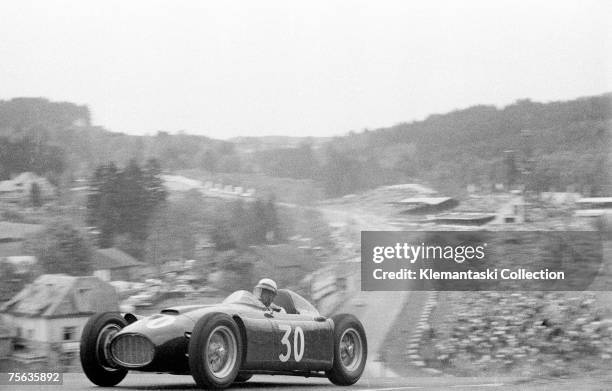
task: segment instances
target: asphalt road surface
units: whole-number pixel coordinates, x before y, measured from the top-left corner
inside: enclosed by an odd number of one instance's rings
[[[482,378],[445,377],[399,378],[364,378],[351,387],[339,387],[332,384],[325,378],[308,378],[281,376],[253,376],[249,382],[233,386],[231,390],[264,390],[287,391],[316,391],[340,389],[350,389],[364,391],[452,390],[490,390],[494,391],[503,390],[548,390],[552,389],[556,391],[569,390],[612,390],[612,379],[607,377],[603,378],[568,379],[562,380],[539,379],[530,381],[513,378]],[[197,388],[191,376],[179,376],[163,374],[130,373],[118,386],[109,389],[122,390],[193,390]],[[16,390],[20,391],[41,390],[49,391],[60,390],[103,390],[94,385],[81,373],[65,373],[64,378],[64,384],[60,386],[28,386],[24,385],[16,386],[0,386],[1,390]]]

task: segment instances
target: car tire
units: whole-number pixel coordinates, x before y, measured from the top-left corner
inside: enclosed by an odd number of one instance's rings
[[[126,320],[122,317],[120,313],[112,312],[107,312],[94,315],[89,319],[84,327],[80,343],[80,360],[84,372],[91,382],[99,386],[106,387],[115,386],[124,379],[128,372],[127,369],[118,367],[110,360],[108,345],[112,336],[128,324]]]
[[[348,314],[340,314],[332,317],[334,324],[334,356],[332,369],[328,370],[326,374],[329,380],[334,384],[344,386],[351,385],[357,382],[361,376],[364,370],[367,358],[367,342],[365,332],[361,323],[355,316]]]
[[[234,382],[238,375],[241,364],[242,354],[242,342],[238,326],[230,316],[220,313],[214,313],[203,316],[194,327],[188,348],[189,354],[189,364],[192,375],[198,386],[205,388],[219,389],[228,387]]]
[[[237,383],[242,383],[246,382],[251,379],[253,375],[249,373],[239,373],[235,379],[234,382]]]

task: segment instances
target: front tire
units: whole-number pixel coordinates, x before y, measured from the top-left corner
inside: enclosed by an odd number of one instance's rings
[[[360,321],[352,315],[348,314],[340,314],[332,317],[334,324],[334,358],[332,368],[326,373],[329,380],[334,384],[344,386],[351,385],[357,382],[361,376],[364,370],[367,358],[367,342],[364,329]]]
[[[195,325],[189,344],[189,363],[192,375],[198,386],[204,388],[222,389],[230,386],[237,378],[241,363],[242,353],[242,342],[238,327],[235,322],[230,316],[220,313],[214,313],[203,316]]]
[[[114,364],[110,358],[109,345],[111,339],[117,332],[127,325],[127,321],[118,313],[114,312],[107,312],[94,315],[88,321],[85,326],[81,337],[80,346],[80,359],[83,370],[86,376],[95,384],[99,386],[106,387],[115,386],[124,379],[128,372],[127,369],[118,367]]]

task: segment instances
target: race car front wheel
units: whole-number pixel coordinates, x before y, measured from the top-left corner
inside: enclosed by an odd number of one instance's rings
[[[205,388],[226,388],[234,382],[240,369],[242,353],[242,343],[238,327],[235,322],[230,316],[220,313],[212,313],[204,316],[197,322],[193,330],[189,345],[189,362],[191,373],[198,386]]]
[[[352,315],[348,314],[340,314],[332,317],[334,324],[334,357],[332,369],[327,372],[327,376],[330,381],[337,385],[351,385],[358,381],[364,370],[367,357],[367,342],[364,329],[360,321]]]
[[[126,369],[117,367],[111,360],[109,347],[110,341],[114,335],[127,325],[127,321],[119,313],[111,312],[107,312],[94,315],[87,322],[83,330],[80,343],[80,359],[83,370],[86,376],[95,384],[99,386],[108,387],[116,385],[124,379],[128,372]]]

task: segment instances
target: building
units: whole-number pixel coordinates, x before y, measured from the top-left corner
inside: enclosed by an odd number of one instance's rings
[[[475,212],[456,212],[454,213],[448,213],[436,216],[428,220],[427,221],[442,225],[465,226],[480,226],[488,223],[492,221],[497,217],[495,214]]]
[[[31,224],[17,223],[5,221],[0,221],[0,243],[18,242],[22,242],[27,238],[43,230],[45,228],[41,225],[37,224]]]
[[[31,271],[36,268],[37,261],[35,257],[25,255],[24,244],[26,238],[42,231],[44,227],[42,225],[14,223],[4,221],[0,223],[0,267],[4,270],[10,269],[14,273],[12,279],[4,276],[0,290],[0,302],[10,299],[15,292],[23,286],[22,277],[27,275]]]
[[[544,201],[556,206],[565,206],[572,205],[582,197],[579,193],[571,192],[541,192],[539,196],[540,200]]]
[[[612,215],[612,197],[589,197],[585,198],[581,198],[575,202],[576,208],[575,215],[578,217],[596,217],[608,215]]]
[[[12,350],[12,341],[14,337],[11,329],[0,320],[0,360],[4,360],[11,354]]]
[[[146,265],[128,254],[116,248],[107,248],[105,249],[98,249],[94,252],[92,262],[93,260],[94,275],[105,281],[126,280],[138,279],[141,275],[141,269]]]
[[[24,255],[19,256],[9,256],[2,258],[0,258],[0,262],[4,262],[10,265],[15,274],[20,275],[25,275],[32,271],[36,267],[37,263],[36,257],[32,256]]]
[[[11,330],[14,336],[12,350],[9,356],[11,360],[26,363],[45,361],[49,363],[66,362],[73,362],[77,356],[81,334],[84,326],[90,316],[97,312],[118,311],[118,298],[114,288],[109,284],[93,276],[76,277],[63,274],[47,274],[41,276],[18,293],[0,308],[0,314],[5,325]]]
[[[3,181],[0,182],[0,201],[23,204],[29,203],[31,199],[31,189],[34,184],[38,185],[40,192],[41,199],[43,202],[53,199],[56,193],[55,188],[46,178],[37,175],[31,172],[24,172],[12,179]]]
[[[522,195],[513,194],[509,200],[505,203],[501,205],[497,212],[497,217],[496,222],[500,224],[517,223],[521,224],[525,223],[526,217],[526,209],[525,211],[526,204]]]
[[[460,204],[457,200],[450,197],[411,197],[396,201],[391,203],[402,208],[401,214],[433,214],[454,208]]]

